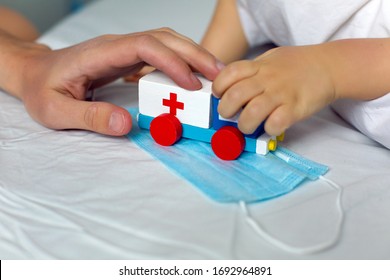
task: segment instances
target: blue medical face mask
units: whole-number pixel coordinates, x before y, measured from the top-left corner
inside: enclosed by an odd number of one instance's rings
[[[236,161],[223,161],[216,157],[212,151],[210,144],[187,139],[182,139],[172,147],[164,147],[156,144],[147,130],[141,130],[135,125],[128,138],[166,165],[174,172],[193,184],[197,188],[210,198],[219,202],[238,203],[243,212],[246,222],[258,235],[269,243],[284,251],[295,254],[310,254],[323,251],[337,244],[340,237],[344,216],[344,211],[341,203],[342,189],[333,182],[323,177],[327,171],[327,167],[304,158],[284,148],[279,147],[276,151],[268,153],[266,156],[245,152]],[[264,229],[250,214],[247,204],[274,198],[290,192],[306,180],[315,180],[319,178],[338,191],[337,202],[338,220],[335,224],[335,235],[320,243],[303,247],[296,247],[280,240]],[[131,109],[130,112],[135,120],[137,113],[137,109]]]
[[[264,156],[253,153],[244,152],[236,161],[223,161],[216,157],[212,151],[210,144],[187,139],[182,139],[172,147],[163,147],[155,143],[148,130],[140,130],[135,124],[128,137],[143,149],[162,162],[174,172],[193,184],[197,188],[210,198],[219,202],[243,202],[247,203],[256,202],[273,198],[288,193],[306,180],[316,180],[329,169],[325,166],[306,159],[284,148],[279,148],[275,151]],[[135,121],[137,113],[137,109],[129,109]]]

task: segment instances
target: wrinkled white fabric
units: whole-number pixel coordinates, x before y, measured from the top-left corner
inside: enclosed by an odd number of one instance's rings
[[[339,39],[352,38],[383,38],[390,37],[390,1],[386,0],[322,0],[318,1],[298,0],[293,1],[289,0],[237,0],[241,21],[250,46],[272,42],[278,46],[315,44]],[[333,109],[346,120],[352,124],[363,133],[390,149],[390,129],[388,125],[390,121],[390,96],[388,95],[372,101],[361,101],[347,100],[339,101],[332,105]]]
[[[245,221],[245,217],[237,205],[229,205],[212,202],[189,183],[174,174],[126,138],[109,137],[85,131],[52,131],[41,126],[31,119],[20,101],[2,92],[0,96],[0,259],[245,259],[390,259],[390,195],[389,180],[390,152],[349,126],[331,110],[327,109],[289,129],[283,146],[313,160],[326,164],[331,169],[326,176],[343,188],[342,202],[346,213],[340,241],[329,250],[308,256],[296,256],[271,245],[263,238],[257,235]],[[162,26],[170,26],[198,41],[213,11],[214,2],[209,0],[147,0],[101,0],[63,21],[39,40],[53,47],[64,47],[103,33],[121,33]],[[325,242],[334,236],[340,216],[334,206],[338,194],[324,181],[307,182],[291,194],[249,207],[251,217],[271,235],[287,244],[297,247],[305,247]],[[96,100],[111,102],[124,107],[137,106],[137,87],[129,84],[113,84],[96,92]]]

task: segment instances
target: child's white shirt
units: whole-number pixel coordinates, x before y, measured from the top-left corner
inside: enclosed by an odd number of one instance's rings
[[[269,43],[273,43],[279,46],[315,44],[345,38],[381,38],[390,37],[390,0],[256,0],[236,0],[243,28],[250,46],[254,46]],[[372,101],[341,100],[332,105],[333,109],[345,119],[369,137],[390,148],[390,93],[382,97]]]

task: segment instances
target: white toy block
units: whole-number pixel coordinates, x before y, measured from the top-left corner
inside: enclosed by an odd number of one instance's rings
[[[256,152],[257,154],[266,155],[269,151],[269,145],[270,141],[276,141],[275,143],[277,143],[277,141],[275,136],[271,136],[265,133],[256,139]]]
[[[174,115],[179,119],[181,123],[203,128],[210,128],[211,110],[211,98],[212,92],[211,90],[212,82],[199,75],[197,76],[203,85],[202,89],[195,91],[186,90],[180,87],[166,75],[159,71],[155,71],[145,76],[139,81],[139,112],[144,115],[152,117],[156,117],[164,113],[170,113]]]

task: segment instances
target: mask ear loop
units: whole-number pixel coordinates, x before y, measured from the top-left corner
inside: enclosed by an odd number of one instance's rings
[[[316,245],[309,247],[304,248],[292,246],[281,241],[277,239],[268,233],[266,231],[251,215],[249,212],[247,205],[243,200],[239,202],[240,207],[244,214],[246,222],[249,224],[256,233],[268,242],[273,245],[287,252],[300,255],[317,253],[323,251],[332,247],[339,241],[341,233],[342,226],[344,222],[344,211],[342,205],[342,188],[338,185],[332,181],[320,175],[319,178],[328,184],[333,188],[338,191],[337,202],[336,201],[338,211],[340,215],[337,225],[337,230],[333,238],[326,242]]]

